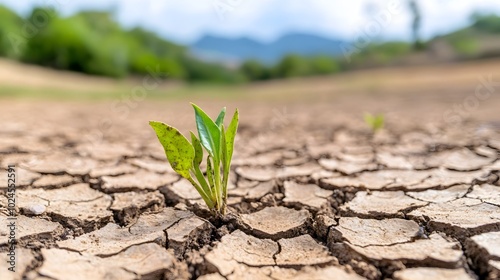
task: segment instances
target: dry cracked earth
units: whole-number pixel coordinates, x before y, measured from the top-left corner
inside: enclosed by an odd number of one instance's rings
[[[177,124],[185,132],[195,127],[187,103],[168,105],[144,104],[122,119],[106,119],[109,109],[106,105],[83,104],[3,103],[1,116],[3,124],[0,128],[0,192],[6,193],[7,178],[5,166],[15,164],[17,177],[18,243],[16,273],[7,272],[7,198],[0,198],[0,279],[202,279],[206,280],[231,279],[500,279],[500,129],[497,112],[480,119],[449,126],[440,119],[420,117],[416,123],[405,109],[388,116],[386,129],[372,136],[357,113],[350,112],[348,103],[339,101],[342,106],[329,108],[326,104],[265,105],[238,104],[243,116],[237,141],[229,190],[229,215],[221,219],[212,219],[196,191],[169,168],[161,147],[147,124],[149,118]],[[447,105],[434,102],[437,112],[441,112]],[[105,121],[113,123],[107,127],[95,130]]]

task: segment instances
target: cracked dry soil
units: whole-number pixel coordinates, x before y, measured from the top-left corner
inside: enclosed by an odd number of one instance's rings
[[[5,124],[0,127],[0,191],[5,194],[7,164],[15,164],[17,173],[18,245],[16,273],[8,273],[6,259],[7,243],[7,202],[4,196],[0,199],[0,279],[337,279],[500,279],[500,131],[497,114],[492,114],[454,126],[448,125],[435,115],[419,116],[418,122],[412,122],[416,116],[405,110],[387,116],[387,129],[372,137],[356,112],[349,111],[349,101],[336,101],[337,107],[319,102],[305,105],[289,104],[286,108],[291,115],[278,117],[279,125],[272,110],[282,105],[260,105],[238,104],[243,116],[237,141],[229,193],[229,216],[221,221],[210,218],[198,194],[186,181],[180,179],[168,165],[161,148],[147,125],[147,119],[159,119],[178,124],[182,131],[192,128],[190,112],[177,110],[181,105],[142,104],[125,120],[111,119],[112,127],[98,128],[106,117],[108,106],[96,104],[2,104],[2,117]],[[433,105],[438,117],[449,103],[435,101]],[[409,104],[402,99],[393,104],[394,108],[407,108]],[[103,137],[93,137],[101,131]]]

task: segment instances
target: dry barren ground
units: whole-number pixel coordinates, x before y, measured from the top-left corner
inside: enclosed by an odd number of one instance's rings
[[[475,97],[476,73],[468,84],[451,84],[446,81],[431,88],[425,83],[377,88],[377,93],[315,94],[294,100],[272,99],[266,102],[253,99],[227,102],[220,100],[196,100],[213,115],[222,104],[240,108],[242,117],[236,148],[229,194],[230,214],[224,219],[211,219],[195,190],[169,168],[162,149],[146,122],[152,119],[174,124],[183,131],[194,130],[193,115],[188,103],[183,101],[137,102],[123,111],[115,111],[116,103],[88,103],[3,100],[0,106],[0,191],[5,194],[7,183],[6,165],[14,163],[17,177],[16,205],[19,211],[17,236],[19,240],[15,273],[8,272],[7,253],[7,198],[0,198],[0,279],[370,279],[500,279],[500,112],[500,94],[493,89],[485,100]],[[361,119],[363,110],[386,112],[387,128],[373,137]],[[442,115],[456,105],[466,108],[453,119]],[[463,107],[469,98],[477,98],[478,106]],[[386,90],[399,93],[383,94]]]

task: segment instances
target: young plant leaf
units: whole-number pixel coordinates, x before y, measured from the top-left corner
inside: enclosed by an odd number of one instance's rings
[[[213,157],[209,156],[207,158],[207,171],[206,169],[207,178],[211,188],[212,188],[215,186],[214,179],[214,174],[212,164],[212,158]]]
[[[214,194],[218,205],[219,205],[220,199],[216,187],[214,175],[214,171],[212,165],[212,159],[214,159],[210,156],[208,156],[207,159],[207,169],[206,174],[207,172],[207,177],[211,192],[212,193]]]
[[[190,132],[192,142],[192,146],[193,146],[195,152],[195,156],[193,161],[193,165],[195,166],[199,166],[201,163],[203,159],[203,149],[201,145],[201,143],[198,139],[194,134],[193,132]]]
[[[223,124],[226,111],[226,107],[224,107],[219,114],[215,122],[218,127],[221,127],[222,123]]]
[[[220,129],[206,113],[200,108],[196,105],[192,103],[192,105],[195,111],[195,115],[198,132],[201,143],[213,158],[217,161],[219,160],[220,144]]]
[[[195,151],[193,147],[185,137],[175,128],[160,122],[150,121],[149,124],[155,131],[160,142],[164,148],[167,159],[174,170],[184,178],[191,178],[189,171],[193,165],[193,161],[195,157]]]
[[[186,178],[195,188],[198,192],[202,198],[209,208],[210,209],[214,208],[214,206],[215,200],[211,199],[206,192],[206,191],[201,188],[192,178],[193,177],[188,177],[190,178]]]
[[[376,132],[384,127],[385,118],[383,114],[373,115],[369,113],[365,113],[364,118],[366,124],[371,128],[373,132]]]
[[[221,158],[223,173],[223,174],[222,195],[224,199],[227,199],[227,186],[229,171],[227,167],[231,165],[228,163],[227,152],[227,147],[225,133],[225,129],[224,125],[221,125],[221,148],[222,160]]]
[[[200,165],[203,159],[203,149],[200,142],[195,135],[191,132],[190,131],[193,146],[195,151],[195,156],[193,162],[193,168],[194,174],[201,187],[204,191],[206,194],[210,196],[210,198],[213,198],[213,195],[211,189],[208,184],[200,169]]]
[[[226,168],[227,160],[227,146],[226,142],[225,129],[224,125],[221,125],[221,157],[222,167],[225,171]]]
[[[225,133],[226,151],[226,156],[225,169],[228,172],[230,165],[233,153],[234,146],[234,142],[237,131],[239,119],[239,113],[237,108],[229,125]]]
[[[375,117],[375,124],[374,126],[376,130],[379,130],[383,128],[384,126],[384,124],[385,120],[384,115],[380,114]]]
[[[160,122],[151,121],[150,124],[155,131],[160,142],[164,148],[167,157],[173,169],[191,183],[201,196],[210,210],[215,215],[220,214],[225,215],[227,204],[227,186],[231,160],[233,153],[235,136],[237,131],[239,116],[238,110],[236,110],[230,124],[226,129],[224,125],[224,120],[226,112],[226,107],[221,110],[215,122],[200,108],[194,104],[192,104],[195,111],[196,122],[199,138],[191,132],[191,143],[176,129],[170,126]],[[204,148],[208,152],[207,161],[207,171],[205,176],[200,168],[204,155]]]

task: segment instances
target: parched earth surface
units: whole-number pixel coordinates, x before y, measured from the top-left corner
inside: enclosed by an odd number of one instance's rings
[[[0,158],[1,162],[0,191],[5,194],[7,182],[6,165],[15,164],[17,179],[16,203],[18,248],[15,274],[7,270],[7,198],[0,198],[0,279],[387,279],[500,279],[500,101],[497,92],[455,123],[443,118],[442,114],[474,92],[464,90],[437,94],[404,94],[389,98],[377,94],[370,98],[360,95],[327,99],[278,102],[230,101],[229,112],[238,105],[242,116],[229,188],[229,215],[223,219],[212,219],[196,191],[169,168],[162,149],[147,123],[150,118],[173,124],[185,132],[195,129],[189,103],[177,101],[132,103],[128,110],[120,111],[113,104],[91,103],[7,101],[0,104]],[[361,120],[363,110],[386,112],[387,124],[385,129],[373,135]],[[225,101],[199,101],[212,115]]]

